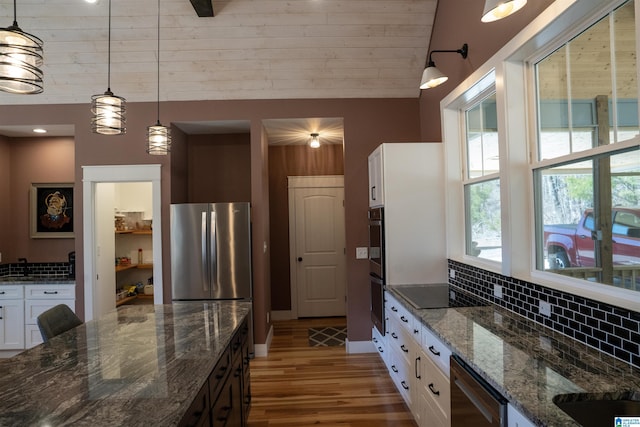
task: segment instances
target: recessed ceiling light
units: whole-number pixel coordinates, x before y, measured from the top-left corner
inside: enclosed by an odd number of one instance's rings
[[[33,129],[33,131],[34,133],[38,133],[42,134],[47,133],[47,130],[42,128],[37,128]]]
[[[85,0],[86,2],[92,4],[97,3],[98,0]]]

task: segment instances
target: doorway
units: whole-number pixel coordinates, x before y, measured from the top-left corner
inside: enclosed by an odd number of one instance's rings
[[[114,289],[115,279],[114,256],[114,210],[115,206],[113,186],[100,184],[131,182],[150,182],[152,195],[152,221],[157,225],[151,231],[153,260],[154,294],[153,298],[154,304],[163,304],[161,225],[161,165],[118,165],[116,166],[83,166],[83,235],[85,310],[85,321],[97,318],[115,307],[115,298]]]
[[[290,254],[291,300],[292,314],[293,318],[306,317],[329,317],[346,315],[346,257],[344,199],[344,176],[310,176],[304,177],[288,177]]]

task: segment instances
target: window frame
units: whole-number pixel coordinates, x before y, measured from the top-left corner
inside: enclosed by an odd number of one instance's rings
[[[537,132],[534,72],[533,64],[551,53],[608,13],[623,4],[625,0],[611,0],[604,3],[598,0],[556,0],[491,58],[458,86],[441,101],[442,131],[445,154],[445,197],[447,244],[447,255],[449,259],[498,273],[633,310],[637,310],[640,299],[640,292],[585,281],[536,270],[536,257],[533,178],[534,164],[535,169],[565,161],[586,157],[583,151],[550,160],[537,161]],[[502,230],[502,262],[498,263],[466,255],[464,180],[464,147],[466,143],[464,123],[460,116],[464,113],[464,107],[476,100],[491,84],[495,84],[500,160],[500,174]],[[594,148],[587,157],[639,146],[640,136],[631,140]],[[636,18],[638,23],[640,5],[636,2]],[[640,50],[640,44],[637,39],[636,49]],[[635,32],[638,40],[640,29]]]

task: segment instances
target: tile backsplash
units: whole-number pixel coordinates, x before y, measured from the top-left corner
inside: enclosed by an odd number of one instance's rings
[[[452,290],[460,289],[491,303],[498,305],[613,356],[640,368],[640,312],[624,309],[572,294],[495,273],[452,260],[448,260],[448,268],[455,270],[455,277],[448,280]],[[540,313],[540,301],[549,303],[550,317]],[[502,299],[494,296],[495,285],[502,286]]]
[[[51,262],[49,263],[28,263],[27,267],[28,269],[28,275],[46,278],[64,278],[68,277],[69,271],[69,262]],[[7,276],[9,275],[16,276],[24,274],[24,265],[21,263],[9,263],[7,264],[0,264],[0,276]]]

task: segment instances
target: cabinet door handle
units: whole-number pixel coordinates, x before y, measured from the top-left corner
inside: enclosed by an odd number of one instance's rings
[[[0,291],[0,294],[3,295],[5,294],[5,291]]]
[[[53,295],[58,294],[58,291],[44,291],[44,294],[47,295]]]
[[[376,193],[375,188],[376,190],[376,186],[372,186],[371,189],[371,198],[372,200],[376,200]]]
[[[418,371],[419,371],[419,364],[418,362],[422,359],[419,357],[418,356],[415,360],[414,369],[415,367],[415,375],[416,379],[421,379],[421,377]]]
[[[2,312],[0,311],[0,320],[4,319],[3,318]],[[3,309],[3,306],[0,306],[0,310],[4,310]]]
[[[431,392],[435,395],[439,396],[440,394],[440,392],[435,390],[434,388],[434,384],[432,383],[431,382],[428,386]]]
[[[432,345],[433,346],[429,346],[429,349],[434,355],[439,356],[440,356],[441,353],[439,351],[435,350],[434,346]]]

